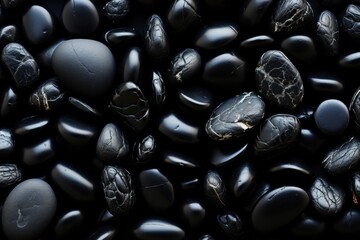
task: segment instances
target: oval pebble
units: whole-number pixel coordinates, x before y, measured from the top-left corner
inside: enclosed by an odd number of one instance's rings
[[[144,220],[133,230],[134,234],[138,239],[145,240],[179,240],[184,239],[185,235],[185,232],[179,227],[169,222],[163,220],[155,219],[147,219],[149,220]]]
[[[78,210],[74,210],[67,212],[58,220],[54,229],[56,236],[59,238],[69,237],[84,224],[85,220],[84,216],[82,212]]]
[[[287,225],[291,222],[302,213],[309,203],[309,197],[307,193],[302,189],[298,187],[292,186],[285,186],[273,190],[264,195],[258,202],[255,206],[253,211],[251,215],[251,218],[254,228],[260,231],[272,231],[280,228]]]
[[[210,25],[206,26],[199,32],[197,38],[196,36],[195,44],[197,47],[209,50],[221,48],[226,46],[232,42],[236,39],[238,35],[238,31],[234,25],[228,24],[216,24],[214,25]]]
[[[56,75],[60,81],[68,90],[77,95],[89,99],[93,99],[101,96],[108,92],[113,82],[115,75],[115,60],[111,52],[107,46],[100,42],[88,39],[71,39],[63,42],[58,46],[56,48],[52,56],[52,67]]]
[[[36,179],[29,179],[22,182],[15,187],[6,198],[2,211],[2,224],[5,235],[7,236],[9,240],[21,240],[38,239],[45,231],[50,224],[55,214],[57,206],[57,200],[54,191],[48,183],[40,179]]]

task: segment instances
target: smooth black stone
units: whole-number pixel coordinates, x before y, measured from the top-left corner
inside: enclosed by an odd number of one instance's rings
[[[189,225],[194,228],[195,227],[199,226],[200,224],[204,222],[206,215],[206,211],[202,205],[201,204],[201,203],[195,201],[191,201],[186,203],[182,206],[182,212],[183,216],[186,220]]]
[[[360,37],[360,25],[359,27],[360,19],[360,7],[356,5],[352,4],[349,4],[346,8],[345,12],[342,18],[342,29],[350,36],[354,38],[359,39]]]
[[[143,56],[142,51],[141,49],[137,47],[133,47],[128,50],[124,57],[123,62],[123,73],[122,77],[123,82],[130,82],[137,83],[141,80],[143,72]]]
[[[148,122],[149,118],[149,106],[148,101],[145,97],[142,91],[135,83],[131,82],[124,82],[117,86],[114,92],[110,102],[110,107],[114,113],[120,117],[128,126],[138,132],[142,131],[146,126]]]
[[[236,198],[240,198],[243,197],[252,190],[255,184],[255,179],[257,174],[254,167],[250,163],[246,162],[245,162],[240,165],[237,168],[233,173],[230,183],[230,188],[232,192]]]
[[[360,213],[358,209],[349,209],[342,213],[340,217],[333,222],[332,226],[334,230],[338,233],[346,236],[350,235],[357,236],[360,232]]]
[[[88,240],[115,240],[116,232],[117,234],[117,229],[113,226],[101,226],[90,235],[87,239]]]
[[[181,89],[180,89],[178,93],[178,97],[180,101],[190,112],[195,113],[202,112],[206,113],[210,111],[212,109],[213,105],[214,97],[212,92],[203,87],[199,86],[193,86]]]
[[[304,94],[304,86],[299,71],[286,56],[283,52],[276,50],[269,50],[262,55],[255,70],[255,74],[256,86],[262,96],[263,96],[271,103],[278,107],[285,108],[296,108],[302,101]]]
[[[360,65],[360,52],[353,52],[355,53],[351,53],[345,56],[339,60],[339,64],[341,67],[350,68],[355,68],[355,69],[359,67]]]
[[[54,191],[48,183],[40,179],[31,178],[33,179],[28,179],[22,182],[15,187],[6,198],[2,211],[2,226],[6,237],[10,240],[19,240],[38,239],[45,231],[50,224],[55,214],[57,206],[57,200]]]
[[[166,99],[166,89],[165,84],[162,77],[161,73],[156,71],[153,71],[152,82],[151,80],[153,104],[157,107],[161,109],[164,104]]]
[[[257,126],[263,118],[265,113],[265,104],[259,95],[253,92],[245,92],[235,96],[223,102],[214,109],[209,119],[206,124],[205,129],[209,137],[217,141],[230,140],[239,138],[247,133]]]
[[[256,48],[254,49],[261,47],[271,45],[274,41],[274,39],[267,35],[259,35],[257,36],[251,37],[244,40],[240,42],[240,47],[247,48]]]
[[[310,4],[305,0],[280,0],[277,5],[271,20],[271,29],[274,33],[281,32],[292,32],[302,27],[312,21],[314,16],[314,13]]]
[[[52,36],[55,29],[52,17],[48,11],[44,7],[37,5],[32,5],[22,17],[22,24],[27,38],[31,43],[36,44],[41,44],[49,40]]]
[[[136,30],[134,28],[120,27],[122,28],[118,28],[112,29],[110,30],[105,33],[105,39],[107,43],[115,45],[119,45],[119,46],[126,43],[131,43],[129,42],[134,41],[134,39],[138,37]]]
[[[170,208],[173,204],[175,200],[174,189],[172,184],[167,177],[162,174],[158,169],[150,169],[142,171],[139,175],[139,179],[141,187],[141,191],[144,197],[146,202],[152,210],[161,211],[166,210]]]
[[[250,0],[244,8],[244,10],[241,17],[241,21],[245,27],[247,27],[252,28],[257,26],[261,23],[263,19],[265,14],[271,5],[273,1],[271,0]]]
[[[135,204],[136,198],[134,188],[131,177],[130,173],[126,169],[114,166],[105,166],[102,172],[101,181],[105,198],[107,205],[108,210],[115,216],[125,215],[131,211]]]
[[[3,156],[8,156],[14,152],[16,146],[15,143],[15,139],[13,135],[13,131],[11,129],[3,128],[5,129],[0,129],[0,156],[5,157]]]
[[[330,174],[344,174],[349,172],[353,169],[357,167],[358,163],[360,160],[360,142],[357,137],[353,136],[349,136],[339,142],[336,146],[332,147],[325,155],[322,164],[325,170]]]
[[[50,121],[47,117],[36,115],[28,117],[27,117],[15,123],[14,130],[14,134],[18,136],[25,136],[38,134],[42,131],[46,130],[49,125],[50,125]]]
[[[4,89],[1,101],[0,115],[3,117],[8,117],[13,114],[16,113],[16,110],[20,104],[20,102],[19,95],[13,91],[14,90],[10,87]]]
[[[300,134],[300,136],[298,142],[299,146],[306,151],[313,154],[318,152],[319,150],[323,145],[325,141],[326,140],[317,133],[317,132],[312,129],[302,128]]]
[[[96,155],[101,161],[109,163],[111,162],[113,163],[125,158],[129,152],[129,147],[128,142],[122,130],[116,125],[112,123],[107,123],[103,128],[101,132],[97,141],[96,150]]]
[[[329,99],[320,103],[317,108],[314,115],[315,122],[320,131],[328,135],[339,135],[343,133],[347,128],[349,124],[350,118],[349,111],[347,107],[342,101],[335,99]],[[336,118],[332,117],[336,115]]]
[[[7,25],[9,26],[5,26],[0,29],[0,43],[1,45],[5,45],[9,43],[14,42],[17,40],[18,31],[16,26],[14,25]]]
[[[243,209],[249,212],[252,211],[258,202],[262,197],[273,189],[269,182],[265,181],[264,181],[257,183],[253,189],[247,195],[243,196],[246,197],[245,206],[244,204]]]
[[[256,137],[254,147],[256,154],[261,155],[271,154],[272,152],[281,151],[285,150],[296,142],[300,133],[301,127],[300,121],[296,116],[289,114],[276,114],[269,117],[261,124],[260,129]]]
[[[349,106],[349,110],[351,123],[353,123],[357,132],[360,132],[360,94],[360,88],[358,88],[354,93],[350,102]]]
[[[98,28],[100,23],[100,19],[99,14],[95,5],[91,1],[85,0],[69,0],[65,5],[62,11],[61,19],[66,30],[71,34],[77,36],[91,36]]]
[[[55,79],[51,79],[44,82],[39,86],[37,88],[30,96],[29,99],[29,104],[37,109],[37,110],[42,111],[50,111],[57,107],[58,106],[64,101],[65,97],[65,92],[60,88],[57,80]]]
[[[130,9],[130,4],[129,0],[111,0],[107,2],[103,8],[104,14],[106,18],[114,23],[122,20],[128,16],[130,12],[131,8]]]
[[[185,238],[185,232],[179,227],[171,223],[164,220],[154,219],[148,219],[146,220],[142,220],[140,224],[133,230],[135,237],[141,240],[180,240]]]
[[[164,24],[162,20],[159,15],[153,14],[148,18],[145,31],[145,47],[146,51],[150,58],[152,60],[156,62],[162,62],[168,58],[170,49],[169,45],[169,41],[167,35]]]
[[[71,92],[85,98],[97,98],[108,92],[108,91],[112,84],[115,76],[115,60],[111,52],[107,46],[100,42],[88,39],[71,39],[63,42],[58,46],[56,48],[52,56],[52,68],[62,84]],[[80,0],[84,2],[88,0]]]
[[[294,180],[298,180],[301,179],[300,182],[303,183],[310,179],[313,180],[313,177],[314,171],[311,166],[312,165],[308,165],[302,160],[304,159],[300,159],[294,158],[296,159],[291,159],[286,161],[282,161],[273,165],[269,168],[268,173],[271,174],[270,178],[275,179],[287,179],[294,178]]]
[[[315,210],[322,215],[326,216],[330,216],[338,214],[342,210],[345,203],[345,193],[341,186],[328,181],[323,178],[317,177],[313,183],[310,189],[309,194],[311,198],[312,204]]]
[[[88,114],[92,116],[101,117],[102,115],[102,113],[85,102],[81,100],[74,97],[69,97],[68,100],[69,104],[70,103],[79,110],[84,113]]]
[[[229,237],[231,239],[239,239],[240,236],[244,234],[243,224],[242,220],[239,217],[235,212],[228,212],[221,214],[217,215],[217,219],[218,225],[224,234],[225,235]]]
[[[285,226],[290,223],[303,212],[309,203],[309,197],[307,193],[302,189],[298,187],[292,186],[285,186],[273,190],[269,192],[260,199],[254,208],[252,212],[251,217],[252,223],[255,229],[259,231],[273,231]]]
[[[103,210],[98,219],[98,222],[105,223],[103,222],[113,221],[115,218],[115,216],[110,213],[109,210],[105,209],[106,210]]]
[[[165,151],[163,154],[164,162],[177,167],[188,168],[186,169],[199,168],[200,166],[200,164],[196,161],[190,157],[186,155],[180,153],[169,151]]]
[[[206,174],[203,185],[204,191],[204,193],[210,203],[217,207],[222,208],[226,207],[228,203],[228,195],[225,183],[224,182],[220,175],[216,172],[212,170],[209,170]]]
[[[305,237],[314,237],[318,236],[325,231],[326,225],[324,221],[305,214],[302,214],[298,220],[296,220],[291,228],[291,233],[292,233],[298,236]]]
[[[328,94],[335,93],[341,93],[344,89],[344,84],[340,80],[327,78],[313,76],[308,78],[308,82],[309,82],[311,88],[316,91],[326,93],[330,93]]]
[[[25,146],[24,150],[23,151],[23,158],[22,160],[25,165],[30,166],[37,166],[37,165],[46,163],[52,160],[55,156],[56,155],[53,141],[51,138],[47,138],[47,139],[34,143],[29,146]]]
[[[70,115],[62,115],[58,120],[56,126],[58,132],[63,140],[68,144],[74,147],[79,147],[84,146],[88,144],[96,137],[97,131],[96,127],[90,123],[84,121],[74,117]]]
[[[59,239],[67,237],[71,237],[71,235],[75,233],[75,231],[79,230],[81,226],[83,226],[85,221],[85,217],[83,213],[79,210],[71,210],[62,215],[57,221],[55,226],[54,229],[55,236]]]
[[[187,180],[183,182],[182,181],[180,185],[181,187],[181,188],[185,190],[192,189],[199,185],[199,181],[200,182],[198,178],[194,178],[196,179]]]
[[[218,167],[224,166],[233,162],[239,161],[241,158],[245,153],[248,148],[248,144],[246,143],[247,144],[242,144],[236,145],[236,148],[228,148],[228,149],[214,146],[210,153],[210,154],[209,158],[210,162],[213,166]]]
[[[235,89],[239,89],[245,82],[246,72],[247,66],[245,61],[239,57],[234,53],[224,53],[213,58],[206,62],[202,76],[205,82],[209,84],[218,88],[223,88],[231,90],[235,88]]]
[[[18,168],[16,164],[1,164],[0,167],[0,188],[5,188],[9,186],[11,186],[19,182],[23,179],[23,175],[21,170]]]
[[[238,35],[238,32],[237,27],[231,24],[212,24],[203,27],[198,34],[198,36],[196,36],[195,43],[196,46],[203,49],[210,50],[222,48],[230,44],[236,39]]]
[[[316,60],[317,56],[317,51],[315,45],[313,41],[310,37],[303,35],[297,35],[289,37],[282,41],[281,46],[285,53],[286,52],[291,58],[304,63],[314,62]]]
[[[214,240],[214,238],[210,235],[207,234],[203,235],[201,237],[200,236],[198,240]]]
[[[169,81],[173,84],[179,84],[188,82],[196,79],[192,79],[200,72],[201,68],[201,57],[199,53],[195,50],[191,48],[186,48],[175,55],[171,61],[170,64],[168,71],[168,75]]]
[[[326,10],[322,12],[321,11],[317,24],[317,37],[320,43],[325,51],[326,56],[334,56],[338,54],[339,50],[339,27],[336,16],[331,12],[327,10]]]
[[[199,135],[199,127],[195,125],[193,125],[184,121],[175,114],[173,113],[169,113],[162,117],[158,129],[161,133],[173,141],[179,143],[196,143],[200,141]]]
[[[38,60],[40,65],[43,66],[47,68],[51,68],[52,61],[52,57],[55,50],[64,40],[58,40],[56,41],[50,45],[45,47],[44,48],[42,51],[40,51],[37,57]]]
[[[155,138],[151,135],[146,135],[146,136],[140,139],[138,139],[134,145],[133,150],[133,158],[139,163],[143,163],[149,161],[154,155],[156,151],[156,143]]]
[[[21,44],[17,43],[9,43],[3,48],[1,57],[2,61],[10,72],[15,82],[16,86],[20,88],[24,88],[29,86],[35,83],[38,79],[40,74],[40,70],[37,63],[33,57]]]
[[[167,22],[173,32],[184,32],[191,29],[195,27],[200,23],[201,19],[201,18],[198,12],[199,12],[198,2],[194,0],[176,0],[175,2],[174,0],[172,5],[169,9],[167,15]]]
[[[59,163],[52,168],[51,173],[51,177],[54,182],[69,196],[75,200],[80,202],[93,201],[95,198],[95,187],[93,183],[88,179],[80,173],[73,169],[69,167]]]

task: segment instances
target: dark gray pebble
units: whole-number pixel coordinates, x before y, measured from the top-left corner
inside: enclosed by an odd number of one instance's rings
[[[354,38],[359,39],[360,37],[360,25],[359,27],[360,19],[360,8],[359,6],[352,4],[348,4],[350,5],[347,5],[345,12],[342,18],[342,29],[350,36]]]
[[[242,136],[253,129],[254,127],[258,125],[263,118],[265,114],[265,104],[259,95],[253,92],[245,92],[235,96],[223,102],[214,109],[208,121],[207,121],[205,129],[210,138],[219,141],[236,139]]]
[[[170,50],[169,42],[163,21],[158,14],[153,14],[148,18],[145,31],[145,48],[151,60],[158,62],[162,62],[168,58]]]
[[[314,63],[314,62],[317,58],[318,53],[316,49],[315,45],[313,41],[310,37],[303,35],[294,35],[283,40],[281,44],[281,46],[284,52],[286,52],[289,57],[304,64]]]
[[[253,188],[255,184],[255,179],[257,174],[254,167],[251,163],[245,162],[241,164],[240,164],[233,173],[230,183],[230,187],[233,193],[236,198],[241,198],[245,196],[245,194],[249,193]]]
[[[106,18],[113,22],[118,22],[122,20],[128,16],[130,12],[130,5],[129,0],[111,0],[107,2],[103,8]]]
[[[47,117],[37,115],[33,115],[33,116],[26,117],[15,123],[14,130],[14,134],[18,136],[24,136],[39,134],[41,131],[46,130],[49,125],[50,121]]]
[[[233,162],[235,162],[239,161],[246,152],[248,148],[248,144],[247,143],[243,144],[240,143],[228,148],[219,146],[214,146],[210,152],[209,160],[210,162],[213,166],[218,167],[224,166]]]
[[[125,54],[123,59],[123,63],[122,70],[123,68],[122,75],[122,81],[125,82],[132,82],[137,84],[141,79],[143,74],[143,66],[144,68],[143,55],[142,50],[138,47],[131,47]]]
[[[115,75],[115,60],[111,52],[107,46],[100,42],[88,39],[71,39],[63,42],[58,46],[56,48],[52,56],[52,68],[62,84],[71,92],[85,98],[97,98],[108,92],[113,82]]]
[[[23,177],[22,171],[18,168],[16,164],[1,164],[0,167],[0,188],[4,188],[10,186],[11,186],[21,181]]]
[[[185,232],[179,227],[171,223],[164,220],[156,219],[149,219],[145,220],[141,220],[143,221],[133,230],[135,237],[136,237],[141,240],[180,240],[185,238]]]
[[[22,182],[15,187],[6,198],[2,211],[2,224],[5,235],[10,240],[27,240],[40,238],[50,224],[55,214],[57,206],[57,200],[54,191],[48,183],[40,179],[31,178]]]
[[[51,161],[55,157],[56,153],[55,151],[54,142],[52,138],[47,138],[37,142],[35,142],[28,146],[25,146],[23,152],[23,160],[22,158],[23,163],[27,166],[34,166],[47,163]]]
[[[314,237],[318,236],[325,231],[326,227],[326,225],[325,221],[320,219],[321,218],[314,217],[310,215],[304,213],[295,221],[291,228],[291,232],[296,235],[302,237]]]
[[[241,21],[246,27],[251,28],[258,26],[262,21],[264,17],[264,16],[271,5],[273,1],[274,0],[260,0],[262,1],[256,0],[250,0],[244,8],[244,10],[241,17]]]
[[[54,230],[56,237],[62,239],[60,238],[70,237],[78,230],[80,230],[80,227],[84,225],[85,221],[85,217],[83,213],[79,210],[72,210],[67,212],[66,212],[58,219],[54,228]]]
[[[259,231],[273,231],[285,226],[290,223],[303,212],[309,203],[309,197],[307,193],[302,189],[298,187],[292,186],[285,186],[273,190],[269,192],[260,199],[253,210],[251,216],[251,218],[254,228]]]
[[[328,77],[314,76],[310,76],[308,79],[309,84],[310,82],[310,87],[314,90],[319,92],[327,94],[334,93],[342,93],[344,89],[344,85],[343,82],[337,79],[327,78]]]
[[[320,43],[325,51],[326,56],[334,56],[338,54],[339,50],[339,27],[336,16],[331,12],[328,10],[324,10],[326,11],[321,12],[317,24],[317,39],[318,37]]]
[[[209,50],[222,48],[225,47],[230,44],[236,39],[238,35],[238,32],[237,27],[231,24],[211,24],[213,25],[208,25],[206,26],[201,30],[200,31],[196,37],[195,44],[197,47]]]
[[[201,16],[199,15],[199,11],[198,2],[194,0],[176,0],[178,1],[173,1],[173,5],[169,8],[167,16],[167,21],[173,32],[184,32],[188,30],[192,29],[197,26],[200,22],[201,20]]]
[[[332,226],[334,230],[338,233],[343,235],[344,236],[357,236],[360,232],[360,211],[357,209],[349,209],[345,211],[333,222]]]
[[[17,40],[18,34],[18,28],[14,25],[9,25],[2,27],[0,30],[0,43],[1,45],[5,45],[9,43],[14,42]]]
[[[154,155],[156,151],[156,143],[155,138],[151,135],[146,135],[145,137],[141,138],[138,139],[135,143],[133,149],[133,158],[139,163],[144,163],[150,160]]]
[[[200,202],[192,201],[187,201],[182,207],[182,213],[187,222],[192,227],[196,227],[200,225],[200,224],[204,222],[206,215],[206,211]]]
[[[199,86],[190,86],[192,87],[188,87],[180,89],[178,93],[178,97],[180,101],[188,111],[195,114],[196,113],[206,113],[210,111],[212,109],[213,105],[214,97],[212,92],[203,87]]]
[[[120,46],[123,44],[132,42],[138,36],[136,31],[135,28],[132,28],[122,27],[120,28],[115,28],[110,30],[105,33],[105,38],[106,42],[114,45],[118,45]]]

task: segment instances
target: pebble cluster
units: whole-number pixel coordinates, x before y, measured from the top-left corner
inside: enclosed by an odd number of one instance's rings
[[[211,239],[317,239],[329,237],[340,239],[356,239],[360,237],[360,83],[358,79],[360,72],[360,0],[112,0],[30,0],[0,0],[0,7],[0,189],[0,239],[19,240],[54,239],[138,239],[142,240]]]

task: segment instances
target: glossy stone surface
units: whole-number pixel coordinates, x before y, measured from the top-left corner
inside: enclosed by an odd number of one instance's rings
[[[288,224],[292,221],[298,216],[302,213],[309,203],[309,197],[307,193],[302,189],[298,187],[292,186],[285,186],[273,190],[267,193],[267,194],[260,198],[253,211],[251,216],[252,222],[255,228],[260,231],[272,231],[280,228]]]
[[[344,132],[348,126],[350,120],[349,111],[347,107],[343,102],[336,99],[329,99],[320,103],[315,111],[314,118],[317,126],[320,130],[322,132],[329,135],[338,135]],[[336,116],[336,119],[335,119],[331,116]]]
[[[170,64],[168,71],[169,81],[173,84],[179,84],[191,81],[194,76],[199,73],[199,72],[201,68],[201,57],[198,52],[194,49],[190,48],[186,48],[175,55],[171,61]]]
[[[192,86],[194,87],[185,88],[181,89],[178,93],[178,97],[181,103],[190,111],[195,113],[204,112],[208,112],[212,109],[214,96],[213,95],[210,91],[205,88],[196,86]]]
[[[342,209],[345,203],[345,193],[343,189],[339,186],[323,178],[319,177],[316,178],[311,187],[309,194],[313,205],[316,211],[321,214],[327,216],[335,215],[339,213]]]
[[[30,96],[29,101],[30,105],[31,105],[40,111],[48,111],[52,110],[58,106],[62,103],[65,97],[65,94],[59,86],[57,80],[55,79],[51,79],[42,83]]]
[[[107,19],[113,22],[118,22],[125,18],[126,18],[130,11],[130,4],[128,0],[111,0],[107,2],[103,8]]]
[[[124,215],[128,213],[134,207],[136,199],[135,194],[134,188],[130,174],[126,169],[113,166],[105,166],[102,173],[101,180],[104,194],[109,212],[115,216]]]
[[[133,47],[128,50],[125,55],[123,61],[123,69],[122,76],[123,82],[131,82],[138,83],[142,76],[143,66],[143,54],[141,49],[137,47]]]
[[[319,92],[328,93],[339,93],[343,92],[344,88],[344,86],[343,82],[337,79],[328,78],[324,77],[311,76],[308,80],[309,84],[310,83],[311,88]]]
[[[283,52],[276,50],[269,50],[262,55],[255,70],[255,79],[257,88],[262,96],[271,103],[281,108],[296,108],[302,101],[304,94],[304,86],[299,71],[286,56]],[[272,71],[275,67],[276,71]]]
[[[274,33],[281,32],[290,32],[302,27],[308,23],[313,20],[314,14],[311,5],[305,0],[280,0],[277,5],[271,21],[271,28]]]
[[[5,45],[12,42],[15,42],[16,38],[17,40],[18,31],[16,26],[12,25],[7,25],[9,26],[2,27],[0,30],[0,43]]]
[[[319,219],[315,217],[309,216],[305,214],[302,214],[299,219],[295,222],[291,229],[291,232],[301,237],[315,237],[319,235],[325,231],[326,227],[325,221]]]
[[[85,113],[93,117],[101,117],[102,115],[102,113],[98,111],[98,110],[91,106],[87,103],[82,100],[79,99],[74,97],[68,97],[68,102],[74,106],[77,109],[83,113]]]
[[[352,4],[349,4],[346,8],[344,15],[342,19],[342,23],[344,31],[350,36],[354,38],[360,38],[360,29],[359,25],[360,19],[360,7],[356,5]]]
[[[349,209],[342,213],[336,221],[334,222],[333,227],[335,231],[341,234],[347,235],[351,235],[355,236],[359,234],[360,232],[360,228],[359,230],[360,224],[360,213],[358,209]]]
[[[15,124],[14,130],[14,134],[18,135],[19,136],[24,136],[39,133],[49,125],[49,119],[40,116],[34,115],[35,116],[30,116],[23,119],[22,119]]]
[[[199,32],[197,38],[196,36],[195,44],[197,47],[209,50],[221,48],[226,46],[232,42],[237,38],[238,32],[238,31],[235,26],[234,26],[230,24],[220,24],[222,25],[216,24],[218,25],[210,25],[206,26]]]
[[[52,67],[56,75],[60,81],[68,90],[77,95],[86,98],[96,98],[108,92],[113,82],[115,75],[115,60],[109,48],[100,42],[88,39],[71,39],[63,42],[55,49],[52,58]],[[89,0],[80,0],[84,2]]]
[[[40,74],[40,70],[37,63],[33,57],[21,44],[17,43],[9,43],[3,48],[1,56],[2,61],[10,72],[15,82],[16,86],[20,88],[24,88],[29,86],[35,83],[38,79]]]
[[[268,154],[275,151],[284,150],[294,143],[297,139],[300,133],[301,126],[299,120],[296,116],[288,114],[277,114],[271,116],[264,121],[261,125],[255,141],[254,149],[256,154],[261,155]]]
[[[354,68],[356,68],[360,66],[360,52],[353,52],[355,53],[351,53],[347,55],[346,55],[339,60],[339,64],[341,67],[353,69]]]
[[[13,136],[13,132],[9,129],[0,129],[0,156],[7,156],[11,154],[14,151],[15,147],[15,140]]]
[[[304,63],[314,62],[317,56],[317,51],[315,45],[313,41],[310,37],[303,35],[296,35],[289,37],[282,41],[281,46],[283,50],[287,53],[289,57],[291,57],[296,60],[301,62]]]
[[[158,129],[162,134],[166,136],[170,139],[175,142],[182,143],[194,143],[199,142],[199,127],[195,125],[185,122],[176,115],[178,114],[176,114],[169,113],[162,117],[162,118],[160,123],[158,127]]]
[[[212,165],[218,167],[225,166],[234,162],[236,162],[240,161],[248,148],[248,144],[246,143],[244,144],[239,144],[234,147],[234,146],[226,148],[227,147],[214,147],[210,153],[209,160]]]
[[[179,240],[184,239],[185,235],[185,232],[179,227],[169,222],[163,220],[155,219],[149,219],[147,220],[143,220],[133,231],[136,238],[143,240]]]
[[[62,11],[61,19],[66,30],[71,34],[78,36],[89,36],[94,33],[97,29],[99,25],[100,17],[95,5],[91,1],[87,0],[69,0],[65,5]]]
[[[82,212],[78,210],[74,210],[67,212],[63,215],[58,220],[54,229],[55,233],[58,238],[66,237],[70,237],[76,230],[80,229],[80,228],[84,223],[85,218]]]
[[[39,179],[27,179],[16,186],[7,197],[2,210],[2,225],[5,234],[9,240],[15,240],[36,239],[40,237],[50,224],[55,214],[57,206],[57,200],[54,191],[48,183]]]
[[[193,202],[188,202],[183,205],[182,210],[185,220],[186,219],[190,226],[195,227],[199,226],[204,220],[206,215],[206,211],[202,205],[198,202],[192,201]]]
[[[137,34],[134,28],[130,28],[122,27],[120,28],[115,28],[110,30],[105,33],[105,38],[106,42],[115,45],[119,45],[127,43],[129,43],[134,40],[137,36]]]
[[[139,179],[141,187],[141,191],[149,207],[157,211],[162,211],[167,209],[171,207],[175,200],[174,189],[172,184],[165,175],[164,175],[157,169],[150,169],[142,171],[139,175]]]
[[[328,56],[334,56],[338,54],[339,50],[339,28],[337,20],[335,15],[331,12],[327,10],[324,10],[320,15],[317,24],[317,36],[319,40],[320,43],[325,50],[325,54]]]
[[[149,161],[154,155],[156,151],[156,143],[155,138],[151,135],[146,135],[144,138],[140,139],[134,144],[133,151],[133,158],[139,163],[143,163]]]
[[[80,173],[66,165],[59,163],[52,168],[51,172],[51,176],[53,180],[67,195],[76,200],[81,202],[94,200],[95,195],[94,188],[94,184],[84,176]]]
[[[146,27],[145,32],[146,30],[145,39],[145,48],[147,52],[151,59],[155,61],[160,62],[167,59],[169,55],[169,44],[167,34],[162,20],[159,15],[153,14],[148,18]]]
[[[153,103],[156,107],[160,108],[164,105],[166,98],[166,86],[164,81],[160,72],[154,71],[153,70],[152,81],[152,85],[153,99]]]
[[[0,167],[0,188],[5,188],[9,186],[11,186],[21,181],[23,177],[22,171],[18,168],[16,164],[1,164]]]
[[[244,10],[242,14],[241,20],[244,24],[246,26],[250,28],[251,27],[255,27],[259,25],[263,19],[266,12],[271,5],[273,1],[271,0],[250,0],[244,8]]]
[[[249,163],[243,163],[237,167],[232,176],[230,184],[232,192],[236,198],[240,198],[245,196],[254,187],[255,183],[256,172],[254,167]]]
[[[166,151],[163,153],[164,161],[165,162],[174,166],[179,167],[190,169],[195,168],[199,168],[200,166],[200,164],[195,160],[188,156],[184,154],[180,154],[176,152],[168,151]]]
[[[261,121],[264,116],[265,112],[265,104],[259,95],[253,92],[245,92],[235,96],[223,102],[214,109],[209,119],[206,124],[205,129],[209,137],[217,141],[229,140],[236,139],[242,136],[253,129]]]
[[[26,36],[32,44],[41,44],[49,40],[52,36],[55,28],[52,16],[50,14],[46,9],[41,6],[37,5],[32,5],[22,17],[22,22],[25,32]]]
[[[223,214],[219,214],[217,217],[218,224],[220,228],[221,228],[225,235],[232,239],[238,239],[243,233],[243,225],[242,221],[239,217],[235,212],[227,212]]]
[[[9,117],[9,115],[14,114],[15,110],[18,108],[19,104],[19,98],[18,96],[10,86],[9,88],[5,89],[2,94],[1,103],[0,113],[2,117]]]
[[[212,86],[219,88],[231,89],[235,88],[238,89],[245,82],[246,72],[246,62],[239,57],[234,53],[224,53],[209,60],[205,65],[202,77],[204,81]]]
[[[95,230],[87,239],[90,240],[111,240],[115,238],[117,232],[115,227],[114,227],[110,225],[104,225],[106,226],[102,226]]]
[[[172,31],[177,32],[184,32],[190,29],[199,24],[201,17],[198,12],[199,12],[198,6],[198,2],[194,0],[176,0],[178,1],[174,1],[172,5],[169,9],[167,15],[167,21]]]
[[[354,136],[349,136],[343,139],[335,146],[326,153],[322,162],[322,164],[326,171],[331,174],[342,174],[350,172],[352,169],[356,168],[358,163],[360,159],[360,141]]]
[[[135,83],[131,82],[124,82],[116,87],[110,101],[110,107],[114,114],[118,116],[131,128],[138,132],[142,131],[146,126],[148,122],[149,118],[149,106],[148,101],[145,97],[142,91]]]
[[[23,163],[24,163],[29,166],[33,166],[45,163],[50,161],[56,155],[54,147],[54,143],[52,139],[50,137],[39,142],[36,142],[30,145],[25,147],[23,153],[23,160],[22,158]]]
[[[97,141],[96,150],[96,154],[99,159],[104,162],[115,162],[120,160],[124,158],[128,154],[129,150],[128,143],[122,130],[116,125],[112,123],[107,123],[103,128],[101,132]]]
[[[258,35],[260,36],[251,37],[242,41],[240,44],[240,47],[247,48],[255,48],[269,45],[273,43],[274,41],[274,39],[267,35]]]
[[[351,100],[349,107],[349,111],[351,120],[351,123],[353,123],[357,132],[360,131],[360,94],[360,88],[358,88],[354,93]]]
[[[227,190],[225,184],[222,179],[220,175],[216,172],[211,170],[206,173],[206,174],[203,185],[204,189],[204,192],[208,200],[215,206],[222,208],[226,207],[228,199]]]

